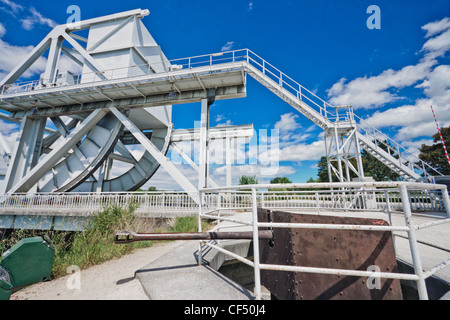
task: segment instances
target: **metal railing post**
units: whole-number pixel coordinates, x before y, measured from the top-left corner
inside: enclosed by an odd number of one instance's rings
[[[401,185],[399,188],[404,214],[406,226],[409,228],[408,237],[415,274],[420,278],[417,281],[417,288],[420,300],[428,300],[427,288],[426,287],[425,278],[420,257],[416,235],[414,225],[412,218],[411,208],[409,199],[408,192],[406,185]]]
[[[254,267],[255,287],[254,292],[257,300],[261,300],[261,285],[260,270],[259,245],[258,222],[258,214],[257,197],[256,188],[252,188],[252,216],[253,238],[253,243],[254,263]]]
[[[202,213],[203,199],[203,195],[201,191],[199,189],[199,201],[198,228],[198,232],[201,233],[202,231]],[[201,266],[202,264],[203,257],[202,252],[202,241],[199,241],[198,258],[198,265]]]
[[[445,210],[446,210],[447,218],[450,218],[450,201],[448,192],[448,188],[446,187],[444,187],[441,191],[444,204]]]
[[[261,192],[261,208],[263,208],[264,210],[265,206],[264,192]]]
[[[219,191],[217,194],[217,213],[218,217],[217,222],[217,229],[219,232],[220,228],[220,218],[221,204],[222,206],[221,201],[221,194]]]

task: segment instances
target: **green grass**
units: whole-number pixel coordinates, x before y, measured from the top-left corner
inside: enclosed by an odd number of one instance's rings
[[[142,225],[142,220],[137,218],[133,213],[136,208],[132,206],[125,208],[115,206],[111,206],[98,213],[86,227],[84,231],[78,232],[39,231],[21,230],[15,230],[4,238],[0,244],[0,254],[8,249],[23,238],[38,236],[48,236],[55,246],[55,254],[52,272],[52,277],[57,278],[67,274],[67,268],[71,266],[77,266],[81,269],[85,269],[122,256],[132,253],[134,250],[153,246],[156,242],[152,241],[129,243],[131,244],[119,245],[114,243],[114,236],[116,232],[126,230],[141,232],[137,230],[145,230],[146,233],[154,232],[155,233],[167,232],[174,233],[197,232],[198,228],[197,217],[184,217],[178,218],[173,221],[167,226],[157,227],[155,222],[146,225]],[[209,228],[208,222],[204,222],[203,227],[204,231]]]

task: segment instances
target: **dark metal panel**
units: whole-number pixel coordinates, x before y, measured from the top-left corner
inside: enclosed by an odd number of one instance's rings
[[[260,241],[261,263],[340,269],[368,271],[368,267],[375,266],[379,267],[381,272],[398,272],[397,267],[391,233],[376,231],[304,229],[286,229],[274,228],[274,247],[267,245],[267,241]],[[335,299],[360,300],[403,299],[399,280],[387,279],[380,279],[380,289],[369,289],[367,285],[368,278],[310,273],[290,272],[263,270],[261,274],[261,282],[272,294],[276,299],[285,300],[331,300]],[[272,212],[260,209],[258,213],[260,222],[264,221],[301,223],[368,225],[388,225],[385,220],[289,213],[277,211]]]

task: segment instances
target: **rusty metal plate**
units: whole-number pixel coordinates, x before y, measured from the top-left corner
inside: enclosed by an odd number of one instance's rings
[[[349,230],[292,229],[274,228],[274,243],[272,248],[264,239],[260,243],[261,263],[286,265],[368,271],[370,266],[377,266],[381,272],[398,272],[391,232]],[[395,279],[379,279],[379,288],[369,289],[368,278],[351,276],[344,276],[308,273],[261,270],[261,282],[272,294],[275,299],[288,300],[402,300],[400,281]],[[258,209],[259,222],[314,223],[326,224],[373,225],[389,225],[385,220],[303,214]]]

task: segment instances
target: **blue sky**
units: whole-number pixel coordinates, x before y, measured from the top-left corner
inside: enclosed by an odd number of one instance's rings
[[[25,52],[40,42],[55,24],[64,24],[69,16],[66,12],[68,6],[74,4],[80,7],[82,20],[138,8],[149,9],[151,14],[142,20],[168,58],[173,59],[218,52],[226,48],[234,50],[248,48],[321,97],[333,104],[352,104],[356,114],[364,118],[416,153],[421,143],[431,143],[430,137],[436,130],[429,105],[433,104],[441,126],[450,126],[450,70],[449,61],[450,41],[450,5],[448,0],[414,1],[343,0],[335,1],[212,0],[180,1],[176,0],[154,1],[40,1],[0,0],[0,78],[7,74],[20,57],[6,59],[11,52]],[[252,123],[256,129],[280,129],[280,171],[275,176],[287,176],[295,182],[304,182],[311,177],[316,178],[317,170],[313,167],[325,152],[319,128],[250,77],[246,98],[215,102],[211,112],[212,126],[226,123],[235,125]],[[173,120],[175,128],[191,128],[199,117],[199,104],[173,107]],[[367,29],[366,22],[370,15],[366,11],[370,5],[377,5],[381,11],[381,29]],[[234,168],[234,182],[241,174],[254,173],[262,181],[269,181],[273,176],[259,176],[258,170],[248,165]],[[224,180],[220,165],[212,168],[219,183]],[[163,188],[164,172],[149,185],[160,183]],[[37,79],[41,66],[36,66],[30,78]]]

